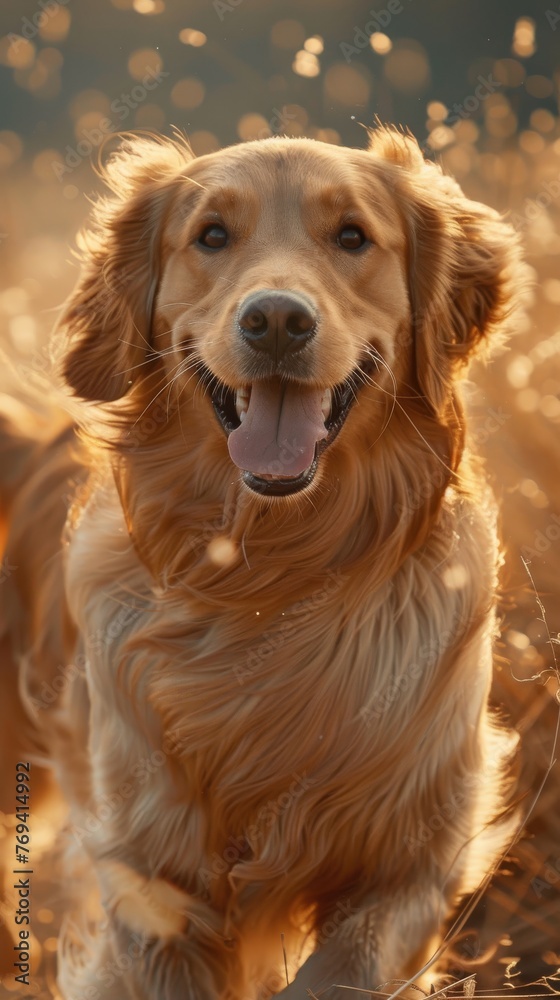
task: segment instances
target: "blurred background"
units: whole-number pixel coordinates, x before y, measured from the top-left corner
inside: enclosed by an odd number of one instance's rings
[[[494,697],[501,712],[522,734],[519,799],[529,821],[510,858],[474,910],[455,948],[452,967],[457,978],[476,970],[479,991],[549,993],[560,989],[560,774],[555,743],[559,706],[555,658],[560,632],[560,358],[560,3],[552,0],[468,0],[202,0],[3,0],[0,16],[0,344],[25,385],[48,370],[46,342],[59,306],[77,278],[70,247],[99,184],[94,170],[102,142],[122,129],[183,130],[198,155],[231,143],[278,134],[309,136],[323,142],[363,147],[375,116],[411,129],[427,155],[457,177],[468,195],[506,212],[523,239],[535,277],[534,299],[519,333],[489,369],[476,371],[468,391],[476,443],[502,505],[506,560],[503,577],[503,627]],[[61,874],[45,860],[35,883],[35,951],[33,985],[26,991],[5,976],[0,996],[57,996],[54,981]],[[52,818],[33,816],[37,852],[48,850]],[[1,370],[0,391],[14,391],[14,377]],[[12,817],[0,817],[0,838],[11,836]]]

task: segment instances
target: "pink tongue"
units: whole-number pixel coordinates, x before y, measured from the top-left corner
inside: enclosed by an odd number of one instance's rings
[[[229,453],[234,463],[241,469],[257,475],[270,475],[284,477],[294,477],[305,471],[313,463],[316,443],[327,436],[321,406],[322,390],[276,381],[259,381],[252,385],[248,409],[240,426],[230,433],[228,440]]]

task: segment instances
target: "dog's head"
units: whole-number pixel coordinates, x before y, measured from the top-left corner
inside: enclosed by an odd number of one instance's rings
[[[85,271],[61,321],[71,338],[64,362],[64,379],[79,397],[106,403],[135,392],[149,379],[152,391],[174,391],[184,407],[195,398],[204,411],[208,434],[221,439],[223,460],[238,468],[248,489],[264,496],[285,496],[303,490],[348,447],[369,451],[396,406],[410,402],[442,423],[452,409],[455,378],[471,354],[504,324],[514,300],[519,251],[512,231],[490,208],[466,200],[456,183],[424,160],[414,140],[384,128],[372,134],[369,150],[335,147],[304,139],[274,139],[252,142],[195,159],[181,144],[128,137],[106,170],[115,197],[98,203],[93,227],[82,237]]]

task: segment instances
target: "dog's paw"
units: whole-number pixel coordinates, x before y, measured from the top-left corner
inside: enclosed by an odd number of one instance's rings
[[[99,863],[98,872],[105,909],[113,916],[132,930],[149,938],[165,938],[180,934],[184,931],[187,923],[187,912],[190,896],[167,881],[159,878],[149,879],[121,861],[110,860]]]

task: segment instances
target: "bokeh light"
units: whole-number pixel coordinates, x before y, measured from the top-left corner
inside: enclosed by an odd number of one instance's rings
[[[66,39],[70,30],[72,15],[71,10],[67,7],[57,3],[49,12],[47,17],[39,29],[39,33],[42,39],[48,42],[61,42]]]
[[[311,52],[305,49],[297,50],[294,60],[292,64],[292,68],[296,74],[306,77],[312,77],[320,75],[320,64],[317,56]]]
[[[542,75],[533,75],[527,77],[525,81],[525,88],[529,94],[536,98],[546,98],[552,95],[554,90],[554,86],[553,81]]]
[[[198,156],[212,153],[220,149],[221,145],[217,136],[212,132],[205,130],[195,130],[189,134],[189,142],[194,153]]]
[[[154,49],[146,48],[137,50],[130,55],[128,59],[128,70],[130,74],[134,79],[139,81],[143,79],[149,70],[156,74],[163,68],[163,61],[159,52]]]
[[[179,33],[179,39],[183,44],[192,46],[197,48],[203,46],[207,41],[207,37],[205,33],[196,29],[188,28],[184,28]]]
[[[325,94],[329,100],[341,105],[349,107],[360,107],[366,105],[370,96],[370,84],[367,71],[340,63],[336,63],[326,71],[324,80]]]
[[[384,62],[384,76],[396,90],[408,94],[415,94],[426,91],[430,82],[430,71],[427,53],[421,44],[412,39],[397,39]]]
[[[186,109],[192,109],[197,107],[203,102],[205,94],[205,88],[203,83],[199,80],[192,77],[180,79],[173,87],[171,93],[171,101],[176,107]]]
[[[389,36],[382,32],[376,31],[370,37],[370,45],[374,52],[380,55],[385,55],[392,50],[392,42]]]
[[[430,120],[438,122],[446,119],[449,113],[448,109],[445,104],[439,101],[432,101],[428,103],[427,112]]]
[[[69,104],[68,108],[70,116],[75,120],[90,112],[96,112],[101,116],[109,115],[110,111],[110,98],[103,92],[94,88],[85,90],[78,91]]]
[[[21,139],[15,132],[9,131],[0,131],[0,167],[9,167],[18,160],[22,153],[23,149],[23,144]]]
[[[526,73],[524,66],[515,59],[507,58],[503,58],[495,61],[492,71],[498,82],[510,88],[515,88],[522,84],[525,79]]]
[[[156,132],[163,130],[166,124],[166,115],[164,109],[155,103],[144,103],[135,110],[134,123],[136,128],[143,129],[152,130]]]
[[[163,13],[165,10],[165,5],[164,0],[133,0],[132,5],[133,8],[137,13],[145,15],[154,15]]]
[[[323,39],[319,36],[316,35],[306,39],[303,46],[305,50],[315,55],[319,55],[323,52],[324,48],[324,43]]]
[[[36,53],[36,47],[33,42],[21,36],[12,36],[14,37],[7,36],[2,39],[0,45],[0,61],[5,65],[21,70],[26,69],[32,66],[34,62]]]
[[[272,134],[269,123],[262,115],[255,113],[247,113],[241,117],[237,125],[237,131],[240,139],[247,141],[259,138],[267,138]]]
[[[536,132],[531,130],[524,130],[519,137],[519,144],[522,150],[534,156],[535,155],[542,153],[545,147],[545,141],[543,137]]]
[[[513,52],[517,55],[527,59],[535,53],[535,22],[530,18],[525,17],[520,19],[516,22],[512,47]]]

